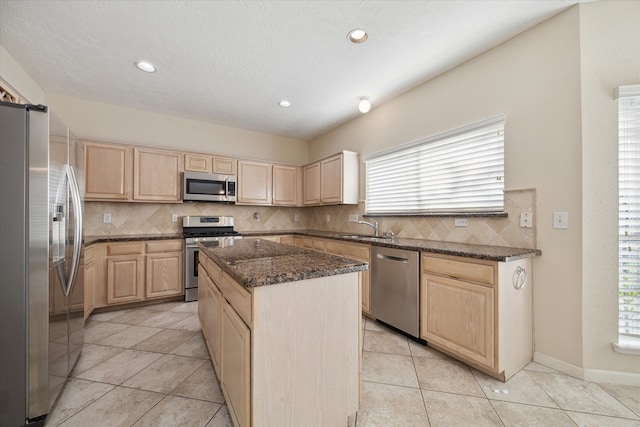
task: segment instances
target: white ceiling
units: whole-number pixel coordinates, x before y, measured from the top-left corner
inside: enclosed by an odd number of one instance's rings
[[[0,0],[0,43],[45,91],[268,133],[308,140],[358,116],[357,104],[360,96],[369,96],[374,108],[566,9],[581,0],[511,1],[214,1],[88,1]],[[353,28],[365,28],[370,35],[363,44],[348,43],[347,34]],[[153,75],[134,69],[133,61],[150,60],[159,69]],[[293,106],[285,110],[276,104],[282,98],[290,100]]]

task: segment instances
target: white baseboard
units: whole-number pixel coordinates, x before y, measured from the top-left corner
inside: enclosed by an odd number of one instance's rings
[[[585,369],[558,359],[554,358],[543,353],[535,352],[533,359],[534,361],[568,375],[587,381],[636,386],[640,386],[640,374],[624,372],[592,369]]]

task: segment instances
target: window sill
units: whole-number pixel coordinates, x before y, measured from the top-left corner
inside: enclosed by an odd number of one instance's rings
[[[426,217],[462,217],[466,218],[481,217],[487,217],[504,218],[508,217],[508,212],[441,212],[443,213],[434,212],[432,213],[365,213],[363,217],[378,218],[382,217],[401,218]]]
[[[612,343],[612,347],[616,353],[626,354],[633,355],[640,355],[640,338],[636,337],[624,336],[619,336],[618,343]]]

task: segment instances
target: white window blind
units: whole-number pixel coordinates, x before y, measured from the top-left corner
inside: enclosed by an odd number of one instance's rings
[[[504,131],[505,119],[502,115],[463,128],[410,143],[394,149],[375,154],[366,160],[366,211],[370,214],[393,214],[442,213],[502,211],[504,207]]]
[[[619,333],[629,335],[640,336],[640,85],[619,87],[616,95],[618,102],[619,182]]]

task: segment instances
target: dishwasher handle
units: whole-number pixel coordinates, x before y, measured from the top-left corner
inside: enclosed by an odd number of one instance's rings
[[[382,254],[378,253],[376,258],[383,259],[397,262],[408,263],[409,263],[409,260],[406,258],[397,257],[389,255]]]

